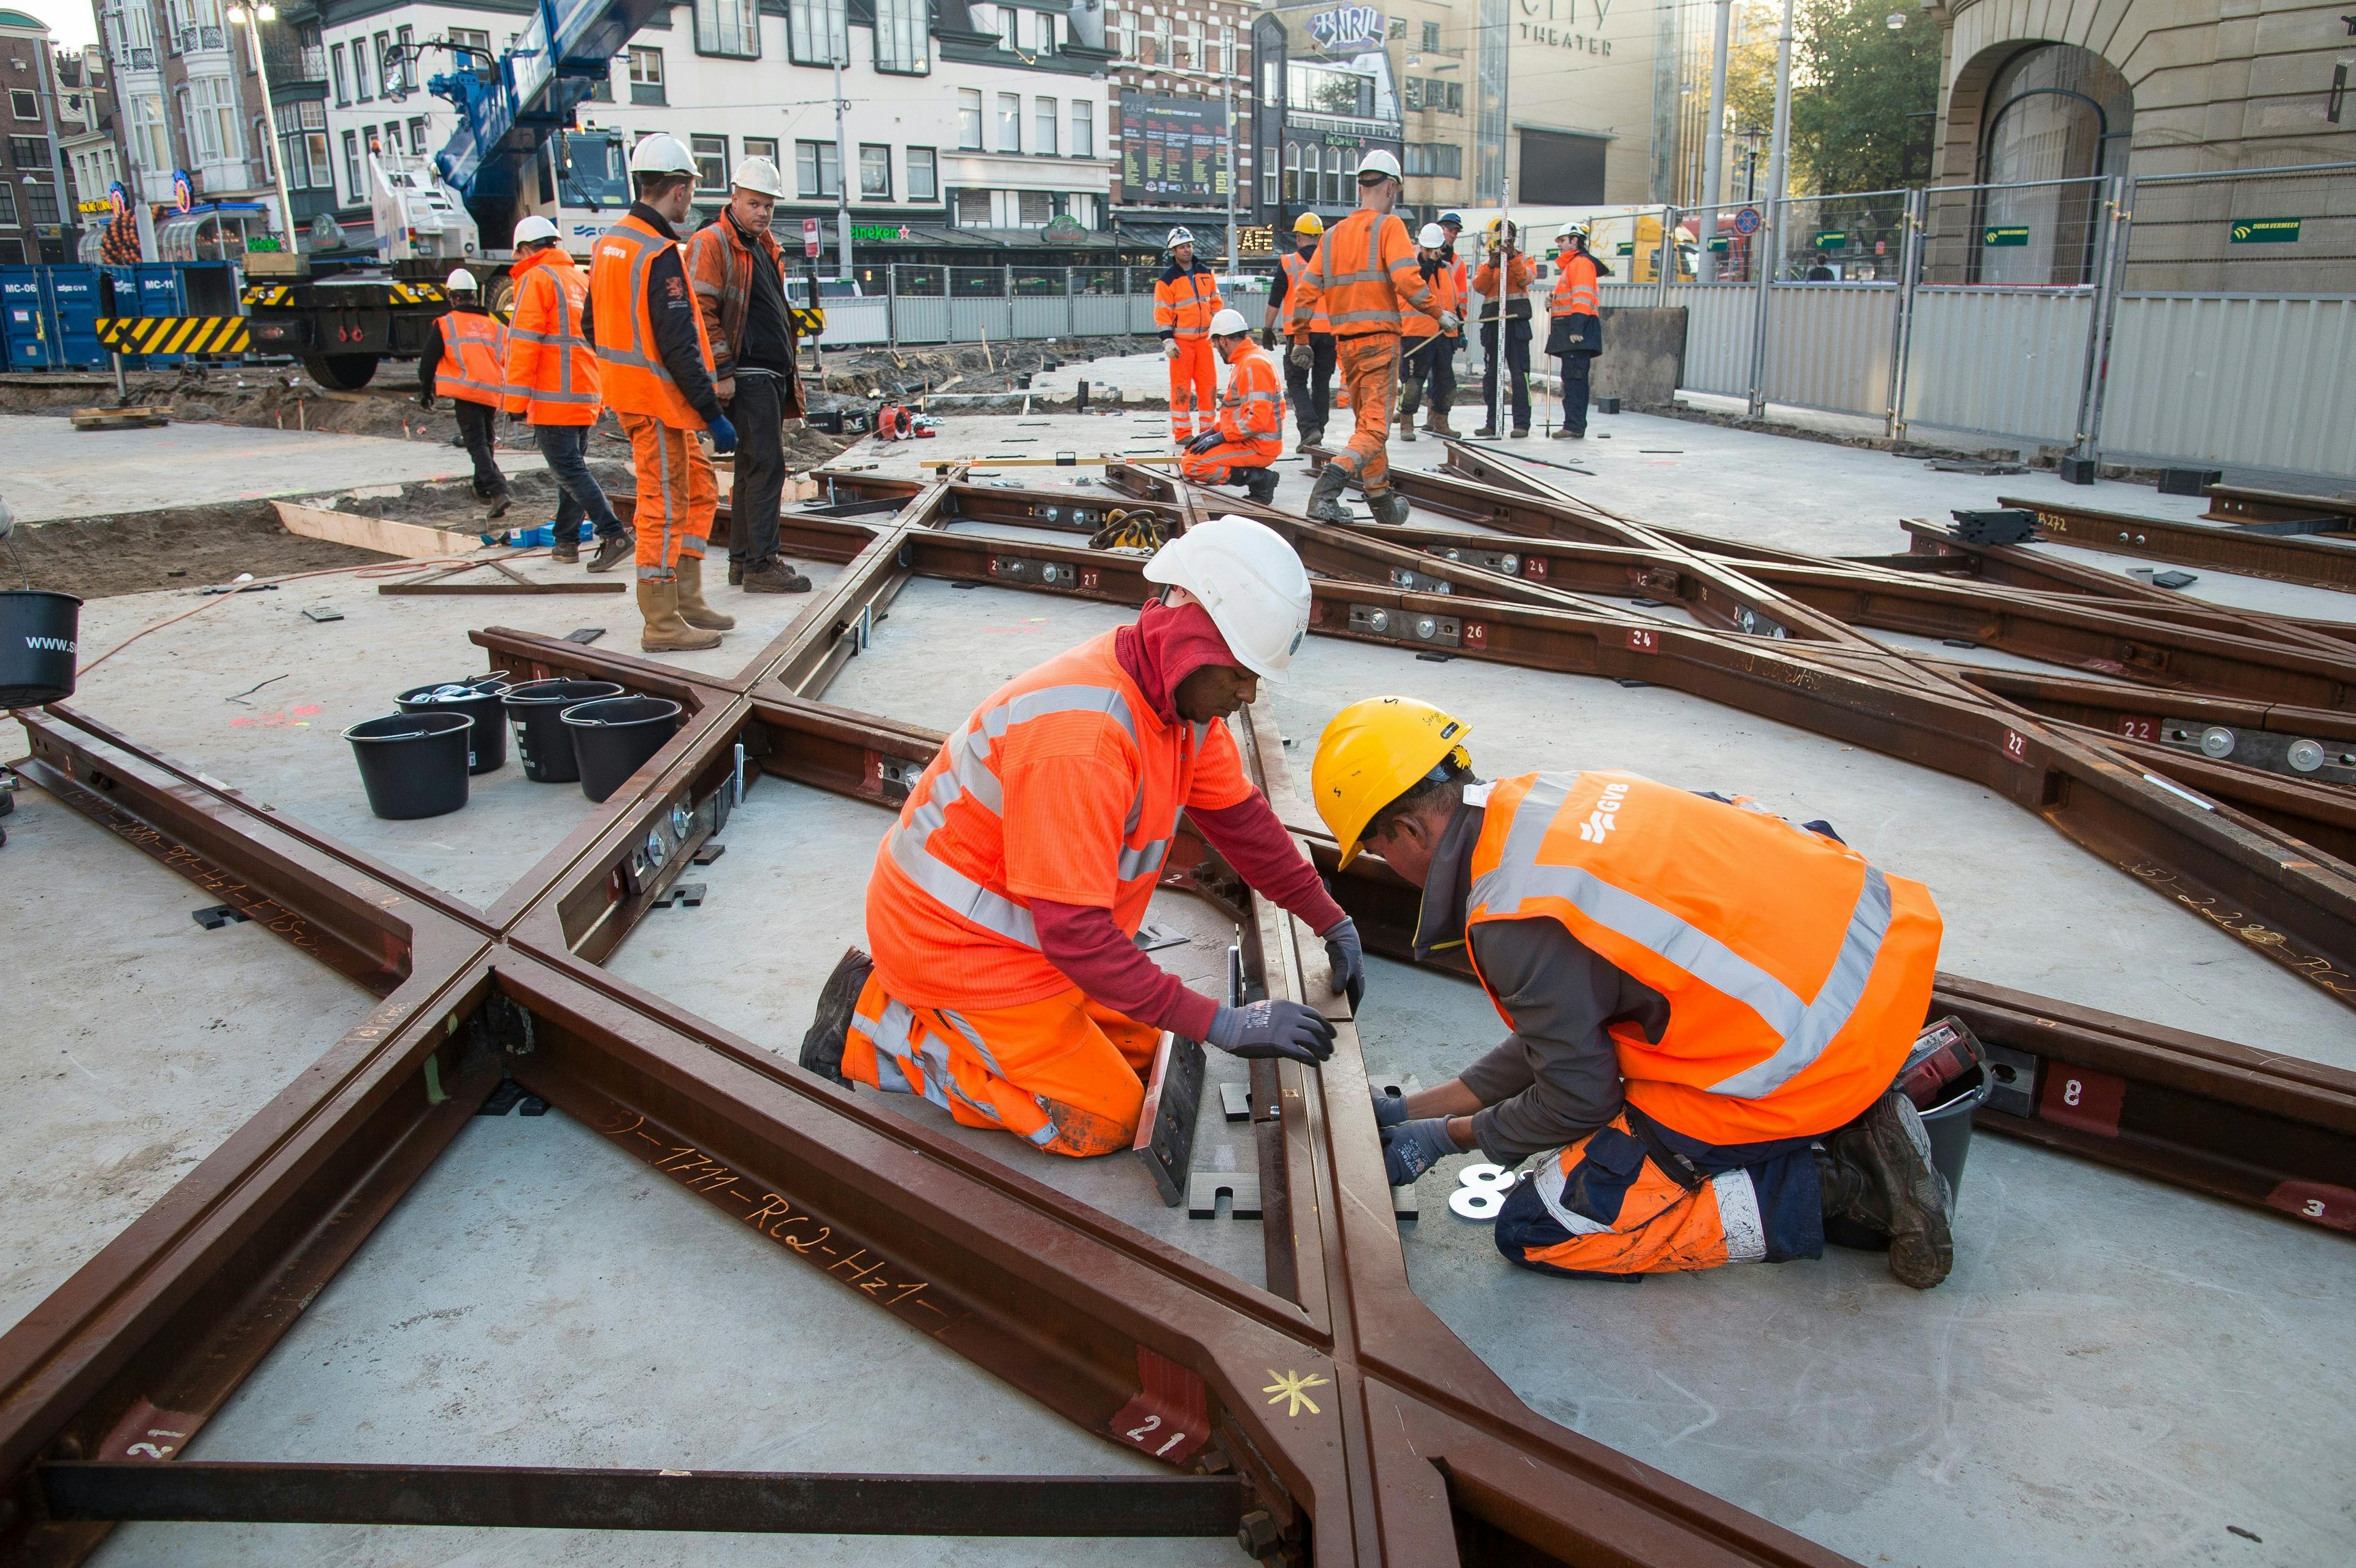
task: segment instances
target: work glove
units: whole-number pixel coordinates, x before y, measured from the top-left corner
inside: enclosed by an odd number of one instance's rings
[[[1462,322],[1458,313],[1452,310],[1443,310],[1438,317],[1439,325],[1442,332],[1451,334],[1459,330]]]
[[[1352,918],[1345,916],[1342,921],[1320,934],[1323,939],[1331,970],[1329,983],[1333,990],[1346,992],[1354,1015],[1362,1001],[1365,985],[1363,944]]]
[[[1198,455],[1206,453],[1220,443],[1222,438],[1219,432],[1213,430],[1197,436],[1187,443],[1185,451]]]
[[[1447,1131],[1447,1117],[1434,1117],[1405,1121],[1382,1132],[1387,1179],[1393,1187],[1410,1185],[1444,1157],[1462,1152]]]
[[[1209,1032],[1209,1043],[1237,1057],[1248,1060],[1283,1058],[1313,1067],[1330,1058],[1335,1034],[1332,1025],[1315,1009],[1292,1000],[1257,1001],[1242,1008],[1219,1007]]]
[[[1290,352],[1289,360],[1292,366],[1304,371],[1312,369],[1314,361],[1312,347],[1305,337],[1295,343]]]
[[[1275,333],[1273,328],[1263,327],[1259,336],[1260,346],[1266,350],[1273,350],[1275,347]]]
[[[738,444],[738,436],[734,425],[723,414],[708,422],[707,429],[712,438],[714,456],[733,455]]]
[[[1175,339],[1164,339],[1165,345],[1165,358],[1174,361],[1179,356],[1180,351],[1178,344]]]
[[[1400,1125],[1408,1120],[1407,1098],[1404,1094],[1393,1095],[1371,1089],[1370,1093],[1377,1128],[1385,1131]]]

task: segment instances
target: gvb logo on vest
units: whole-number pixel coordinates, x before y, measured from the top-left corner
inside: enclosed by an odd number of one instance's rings
[[[1624,802],[1629,786],[1624,782],[1607,784],[1587,820],[1579,825],[1580,837],[1583,842],[1600,843],[1616,828],[1616,812]]]

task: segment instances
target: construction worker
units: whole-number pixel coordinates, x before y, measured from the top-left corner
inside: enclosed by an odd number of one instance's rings
[[[1285,383],[1298,429],[1296,451],[1303,451],[1322,442],[1328,422],[1334,361],[1334,343],[1325,314],[1317,303],[1316,283],[1310,270],[1324,229],[1318,214],[1305,210],[1293,222],[1294,251],[1281,256],[1263,319],[1262,347],[1273,350],[1280,329],[1290,343],[1305,338],[1312,352],[1307,366],[1296,365],[1288,351],[1284,370]],[[1297,330],[1280,325],[1290,315],[1290,305],[1305,295],[1312,302],[1308,324]]]
[[[1460,309],[1445,250],[1447,235],[1440,224],[1425,224],[1419,237],[1418,269],[1430,291],[1433,308],[1428,311],[1410,305],[1402,314],[1403,346],[1400,395],[1397,419],[1398,440],[1412,443],[1415,439],[1415,415],[1422,404],[1426,385],[1436,380],[1446,384],[1448,397],[1453,398],[1451,338],[1440,326],[1439,315]],[[1447,434],[1444,417],[1435,416],[1432,428]]]
[[[1247,781],[1225,720],[1256,697],[1260,680],[1281,681],[1309,624],[1311,581],[1292,549],[1266,526],[1230,515],[1198,524],[1157,550],[1143,573],[1169,590],[1128,624],[1087,641],[1007,683],[955,730],[915,786],[878,853],[865,909],[873,960],[852,949],[828,979],[800,1054],[802,1067],[841,1082],[925,1095],[966,1126],[1001,1128],[1045,1152],[1085,1157],[1130,1148],[1161,1030],[1249,1058],[1281,1057],[1313,1066],[1331,1055],[1333,1029],[1316,1008],[1284,999],[1235,1007],[1190,990],[1134,946],[1181,812],[1250,886],[1323,934],[1333,987],[1355,1001],[1364,990],[1364,957],[1355,926],[1326,892],[1263,796]]]
[[[1425,427],[1428,432],[1452,439],[1456,433],[1449,422],[1456,389],[1455,356],[1463,347],[1464,336],[1462,325],[1432,351],[1444,357],[1448,370],[1444,379],[1435,373],[1429,381],[1430,411]],[[1443,233],[1447,263],[1460,316],[1470,313],[1472,297],[1468,267],[1458,248],[1464,223],[1461,214],[1452,211],[1442,214],[1438,220]]]
[[[1527,382],[1531,304],[1527,293],[1535,276],[1532,263],[1519,252],[1517,227],[1497,219],[1488,226],[1486,253],[1472,281],[1473,291],[1483,297],[1479,315],[1485,358],[1483,400],[1484,418],[1477,437],[1494,439],[1500,405],[1496,380],[1500,373],[1500,315],[1504,317],[1504,370],[1509,374],[1513,437],[1526,438],[1530,431],[1530,407]]]
[[[1271,465],[1282,455],[1283,396],[1273,360],[1249,340],[1248,321],[1238,311],[1223,308],[1212,321],[1209,340],[1215,353],[1229,368],[1226,389],[1221,400],[1215,427],[1195,436],[1183,450],[1179,464],[1183,477],[1207,485],[1243,484],[1251,500],[1267,505],[1274,496],[1278,480]]]
[[[497,417],[505,396],[506,332],[482,304],[477,282],[469,271],[458,267],[448,275],[444,286],[451,308],[435,321],[436,333],[427,341],[418,364],[419,406],[431,410],[435,396],[451,399],[461,440],[473,463],[473,487],[477,497],[488,503],[484,516],[494,519],[506,514],[512,496],[495,457]]]
[[[808,592],[811,582],[781,555],[779,505],[786,475],[783,421],[807,417],[798,371],[799,313],[785,297],[783,255],[770,230],[773,210],[784,189],[775,163],[755,155],[735,165],[728,206],[696,232],[687,247],[687,263],[716,371],[715,389],[739,432],[731,499],[728,581],[750,592]]]
[[[1564,427],[1557,433],[1557,439],[1583,439],[1586,432],[1590,368],[1593,358],[1602,351],[1602,338],[1598,292],[1599,263],[1589,250],[1590,231],[1587,224],[1566,223],[1558,235],[1558,275],[1549,297],[1550,332],[1545,349],[1560,362]]]
[[[600,368],[584,326],[589,283],[560,242],[556,224],[536,214],[519,220],[514,231],[513,299],[503,370],[506,412],[527,421],[559,491],[552,558],[565,563],[580,560],[580,527],[584,517],[594,524],[598,544],[588,571],[607,572],[634,553],[634,536],[616,513],[586,462],[586,443],[602,410]]]
[[[701,592],[701,566],[717,504],[713,471],[694,433],[708,429],[719,456],[734,453],[738,437],[715,394],[712,347],[689,283],[676,229],[691,208],[697,167],[685,147],[666,133],[653,133],[638,141],[628,161],[637,199],[618,223],[600,236],[594,248],[590,275],[590,332],[599,357],[604,395],[631,442],[637,492],[635,524],[637,603],[645,623],[640,644],[645,651],[696,650],[717,646],[734,619],[711,610]]]
[[[1820,1255],[1826,1218],[1851,1220],[1890,1238],[1891,1274],[1916,1289],[1937,1285],[1953,1264],[1949,1194],[1913,1103],[1891,1086],[1925,1020],[1942,926],[1927,889],[1876,869],[1819,823],[1798,827],[1747,801],[1697,795],[1615,771],[1524,774],[1483,784],[1472,773],[1464,724],[1426,703],[1387,696],[1345,707],[1325,729],[1312,765],[1312,795],[1347,865],[1363,848],[1423,891],[1414,946],[1419,958],[1462,940],[1480,982],[1513,1033],[1453,1081],[1376,1107],[1391,1181],[1409,1183],[1443,1157],[1477,1147],[1508,1168],[1536,1156],[1537,1168],[1503,1200],[1494,1241],[1508,1260],[1545,1274],[1608,1278]]]
[[[1335,337],[1337,364],[1348,391],[1355,423],[1351,442],[1321,470],[1306,509],[1312,520],[1349,522],[1339,497],[1354,480],[1363,485],[1369,508],[1378,523],[1404,523],[1409,507],[1388,484],[1387,439],[1399,373],[1403,304],[1433,314],[1442,332],[1459,325],[1455,311],[1437,305],[1403,222],[1391,212],[1404,186],[1398,160],[1389,152],[1377,150],[1368,154],[1357,168],[1358,208],[1323,236],[1314,269],[1319,298]],[[1290,318],[1296,326],[1311,319],[1312,303],[1305,299],[1295,304]],[[1293,364],[1306,364],[1312,351],[1307,342],[1296,342],[1290,351]]]
[[[1215,358],[1207,340],[1211,319],[1224,307],[1215,275],[1209,266],[1195,260],[1192,231],[1179,227],[1171,231],[1166,246],[1171,261],[1155,285],[1155,323],[1169,361],[1169,401],[1173,443],[1183,446],[1198,433],[1198,424],[1208,424],[1215,407],[1217,391]]]

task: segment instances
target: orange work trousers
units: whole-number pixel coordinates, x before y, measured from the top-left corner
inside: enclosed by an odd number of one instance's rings
[[[1178,350],[1176,357],[1169,360],[1169,397],[1172,434],[1180,444],[1215,425],[1217,406],[1216,357],[1207,337],[1180,337],[1172,339]]]
[[[1202,453],[1182,453],[1179,466],[1183,477],[1209,485],[1234,483],[1237,470],[1271,467],[1281,453],[1280,442],[1270,451],[1263,443],[1224,442]]]
[[[1336,338],[1337,364],[1343,384],[1347,388],[1355,429],[1346,448],[1332,460],[1369,492],[1387,488],[1388,469],[1387,451],[1391,411],[1397,398],[1401,338],[1396,333],[1378,332]]]
[[[701,558],[715,517],[716,485],[712,465],[693,432],[673,428],[650,416],[623,412],[617,416],[631,443],[637,494],[634,517],[637,574],[641,580],[671,581],[682,555]]]
[[[844,1076],[887,1092],[921,1093],[966,1126],[1003,1128],[1044,1151],[1071,1156],[1100,1156],[1131,1147],[1141,1112],[1145,1083],[1162,1031],[1093,1004],[1076,988],[1012,1008],[956,1009],[916,1007],[893,997],[874,973],[860,996],[841,1061]]]

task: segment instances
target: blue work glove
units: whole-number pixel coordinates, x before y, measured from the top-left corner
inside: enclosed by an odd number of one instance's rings
[[[1329,983],[1333,990],[1346,992],[1354,1014],[1361,1003],[1365,987],[1363,944],[1353,920],[1347,916],[1322,933],[1331,968]]]
[[[1200,434],[1186,444],[1185,451],[1196,454],[1205,453],[1222,441],[1221,433],[1215,430]]]
[[[1377,1129],[1387,1129],[1398,1126],[1408,1120],[1408,1113],[1405,1095],[1392,1095],[1375,1089],[1370,1092]]]
[[[1447,1131],[1447,1119],[1441,1116],[1407,1121],[1382,1132],[1387,1178],[1393,1187],[1409,1185],[1443,1157],[1462,1152]]]
[[[733,455],[739,443],[735,426],[723,415],[716,417],[708,422],[707,429],[713,438],[714,456]]]
[[[1244,1060],[1283,1058],[1313,1067],[1330,1058],[1335,1033],[1331,1024],[1315,1009],[1291,1000],[1263,1000],[1240,1008],[1219,1006],[1210,1030],[1208,1043]]]

